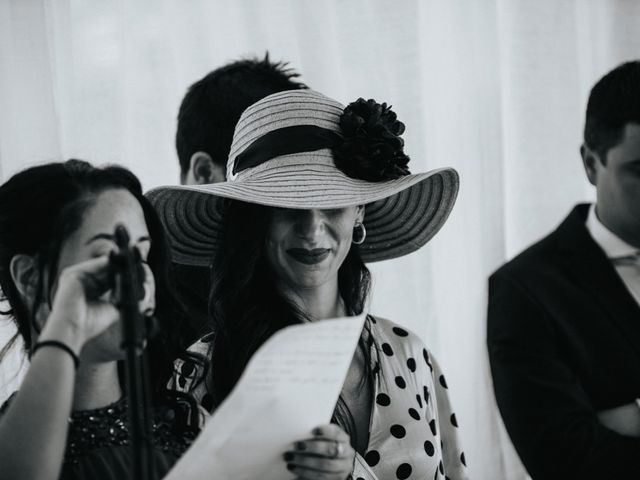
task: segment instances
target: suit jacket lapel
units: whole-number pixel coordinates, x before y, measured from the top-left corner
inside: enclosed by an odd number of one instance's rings
[[[577,283],[583,287],[609,316],[612,323],[618,327],[640,355],[640,308],[626,287],[602,249],[594,241],[586,228],[585,223],[589,205],[584,204],[577,206],[560,226],[557,231],[559,253],[563,258],[567,267],[574,275]]]

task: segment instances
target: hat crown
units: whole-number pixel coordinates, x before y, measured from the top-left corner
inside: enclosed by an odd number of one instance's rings
[[[338,102],[312,90],[291,90],[276,93],[263,98],[246,109],[242,114],[235,128],[227,166],[227,180],[231,182],[242,180],[249,180],[257,170],[261,170],[258,165],[238,171],[238,157],[257,141],[264,138],[269,133],[292,127],[317,127],[340,135],[340,117],[344,110],[344,106]],[[285,156],[277,159],[281,162],[286,160]]]

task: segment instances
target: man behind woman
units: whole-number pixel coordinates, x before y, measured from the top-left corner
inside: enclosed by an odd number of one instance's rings
[[[267,53],[264,58],[250,58],[237,60],[214,69],[189,87],[181,102],[178,112],[175,145],[180,167],[180,183],[186,185],[208,184],[225,181],[227,160],[235,126],[244,110],[257,101],[271,94],[286,90],[305,89],[305,85],[296,80],[300,76],[284,62],[272,61]],[[188,321],[199,333],[207,322],[210,273],[208,265],[203,267],[176,264],[174,270],[176,284],[189,308]]]

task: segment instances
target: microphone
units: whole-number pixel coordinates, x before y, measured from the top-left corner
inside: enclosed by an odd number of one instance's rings
[[[115,229],[114,237],[118,250],[112,251],[109,257],[111,284],[114,294],[114,303],[118,308],[122,309],[124,298],[123,300],[122,289],[125,288],[124,283],[131,285],[127,288],[134,290],[131,293],[133,298],[138,302],[144,299],[147,293],[144,287],[144,284],[147,274],[143,266],[142,257],[139,250],[136,246],[129,246],[130,241],[130,237],[126,228],[122,224],[118,224]],[[142,312],[144,323],[144,328],[142,333],[145,338],[152,338],[159,332],[159,324],[157,320],[153,315],[153,310]],[[123,276],[127,277],[127,281],[123,283]]]
[[[125,227],[119,223],[115,229],[114,238],[118,249],[110,255],[110,265],[114,274],[114,292],[116,300],[116,307],[121,311],[123,338],[122,347],[126,354],[126,389],[129,400],[129,421],[131,437],[131,447],[133,455],[132,479],[149,479],[154,469],[150,454],[151,423],[149,415],[149,396],[145,370],[145,361],[142,355],[147,334],[145,318],[140,312],[139,302],[144,298],[144,282],[145,274],[139,250],[135,246],[129,247],[130,237]]]
[[[144,282],[146,274],[142,264],[141,254],[136,246],[129,246],[130,241],[130,237],[125,226],[119,223],[115,229],[114,236],[115,242],[118,248],[117,251],[112,251],[109,257],[112,283],[118,304],[123,300],[117,293],[122,293],[122,275],[126,276],[131,282],[130,288],[133,288],[133,298],[139,301],[145,297]]]
[[[121,312],[123,319],[123,348],[133,348],[138,356],[142,353],[146,336],[146,326],[139,309],[139,302],[145,297],[144,284],[145,274],[139,251],[135,246],[129,246],[130,237],[125,225],[119,224],[115,227],[114,239],[118,249],[110,254],[110,267],[112,274],[115,305]]]

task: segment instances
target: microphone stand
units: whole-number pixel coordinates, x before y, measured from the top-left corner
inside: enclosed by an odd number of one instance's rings
[[[146,334],[144,318],[139,309],[138,303],[144,296],[143,282],[144,280],[139,249],[129,247],[129,235],[124,225],[117,225],[114,236],[119,251],[111,254],[111,263],[114,273],[114,289],[117,307],[121,312],[123,331],[123,340],[122,347],[126,353],[126,377],[130,438],[133,457],[133,467],[130,478],[134,480],[150,480],[152,473],[150,450],[150,427],[148,402],[142,356]]]

